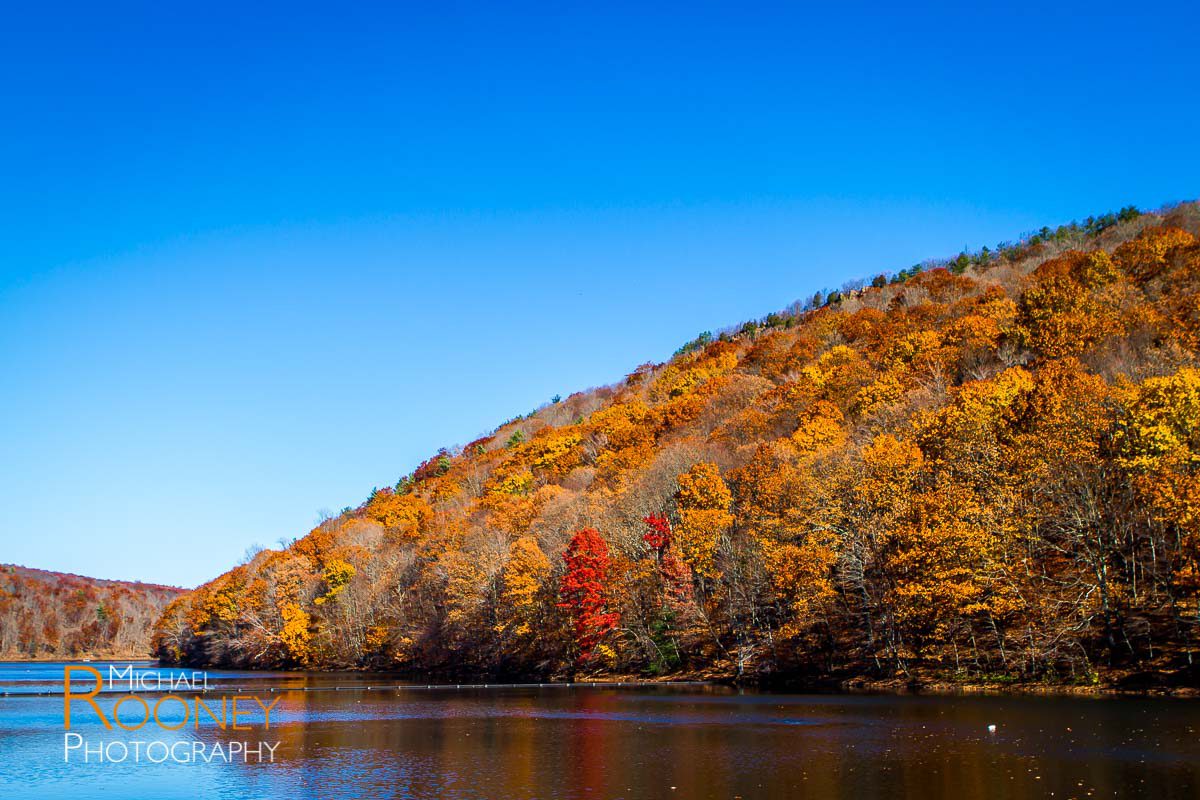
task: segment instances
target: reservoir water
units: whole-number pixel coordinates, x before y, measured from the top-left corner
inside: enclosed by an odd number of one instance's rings
[[[1094,797],[1200,798],[1200,702],[1187,699],[945,696],[817,695],[754,692],[707,685],[608,687],[427,688],[379,675],[209,671],[206,705],[219,715],[220,697],[242,696],[244,730],[236,731],[203,714],[197,728],[192,690],[176,690],[181,700],[159,703],[159,718],[136,730],[106,729],[87,701],[72,701],[72,731],[93,750],[115,758],[84,761],[83,748],[65,751],[63,663],[0,664],[0,731],[0,798],[452,798],[955,798]],[[119,715],[130,728],[142,720],[142,701],[124,701]],[[124,691],[105,691],[95,701],[107,719]],[[273,759],[254,760],[241,751],[261,743],[273,745]],[[162,742],[134,761],[132,742]],[[264,713],[251,696],[272,707],[269,729],[263,729]],[[151,710],[167,692],[142,693]],[[91,687],[85,672],[76,691]],[[89,665],[107,675],[108,664]]]

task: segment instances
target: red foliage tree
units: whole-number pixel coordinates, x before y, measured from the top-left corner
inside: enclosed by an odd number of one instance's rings
[[[692,578],[690,569],[669,550],[672,540],[670,523],[666,516],[653,514],[642,518],[650,530],[643,535],[643,539],[653,550],[668,598],[673,603],[687,603],[691,598],[690,586]]]
[[[642,519],[650,529],[642,538],[655,552],[660,561],[664,550],[670,544],[671,534],[670,525],[666,516],[652,514]]]
[[[620,617],[619,613],[606,611],[605,584],[610,563],[610,558],[607,545],[595,529],[586,528],[577,532],[572,538],[563,556],[567,569],[560,582],[560,607],[567,611],[571,621],[573,636],[580,664],[587,661],[600,641],[617,625]]]

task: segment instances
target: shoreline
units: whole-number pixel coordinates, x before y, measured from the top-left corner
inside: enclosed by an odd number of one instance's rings
[[[944,680],[850,678],[842,680],[814,680],[792,679],[738,681],[728,677],[706,676],[702,673],[672,675],[659,678],[637,678],[642,681],[663,683],[687,681],[699,681],[707,684],[752,689],[768,692],[791,692],[803,694],[846,695],[936,696],[1053,697],[1145,697],[1200,698],[1200,686],[1160,686],[1124,687],[1114,684],[1082,685],[1024,682],[1003,683],[971,682],[958,683]],[[629,681],[631,676],[617,676],[612,681]],[[605,677],[587,679],[597,683],[607,682]]]
[[[81,663],[114,661],[127,662],[144,662],[161,663],[152,656],[144,654],[139,655],[116,653],[105,653],[74,657],[62,656],[40,656],[24,658],[14,658],[6,656],[0,657],[0,665],[7,664],[30,664],[64,662]]]
[[[958,683],[937,681],[928,682],[892,680],[888,681],[851,681],[830,691],[836,694],[854,694],[948,696],[1034,697],[1148,697],[1195,698],[1200,697],[1200,689],[1191,686],[1134,688],[1111,685],[1081,685],[1026,683],[1003,684],[995,683]],[[820,692],[811,686],[807,691]]]
[[[1123,686],[1112,682],[1092,685],[1026,682],[958,682],[933,678],[906,678],[874,679],[859,677],[812,679],[779,677],[774,679],[737,679],[733,676],[703,671],[684,672],[655,676],[628,674],[581,675],[571,679],[561,676],[511,676],[453,675],[347,667],[336,669],[298,669],[280,668],[264,669],[236,666],[167,664],[147,655],[104,653],[81,658],[58,657],[0,658],[0,665],[49,663],[148,662],[156,666],[198,670],[233,670],[245,672],[289,672],[323,674],[342,673],[387,675],[407,683],[454,687],[583,686],[663,686],[689,684],[804,694],[847,695],[1037,697],[1157,697],[1187,699],[1200,698],[1200,687],[1189,685],[1167,685]]]

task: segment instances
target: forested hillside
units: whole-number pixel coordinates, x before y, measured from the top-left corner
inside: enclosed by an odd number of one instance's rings
[[[948,680],[1104,683],[1131,678],[1195,683],[1200,607],[1200,208],[1189,203],[1150,215],[1128,210],[848,286],[717,336],[703,334],[664,364],[644,364],[621,383],[556,400],[464,446],[439,452],[414,471],[281,550],[268,550],[171,604],[156,627],[154,650],[166,661],[254,666],[378,667],[441,675],[704,674],[750,679],[939,677]]]
[[[0,565],[0,659],[67,658],[82,656],[144,658],[150,656],[150,638],[154,622],[168,604],[185,590],[160,585],[104,580],[10,565]]]

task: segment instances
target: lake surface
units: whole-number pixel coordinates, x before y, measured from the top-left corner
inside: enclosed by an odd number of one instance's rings
[[[62,664],[0,664],[0,731],[0,797],[41,798],[527,798],[938,798],[1111,797],[1200,798],[1200,703],[1188,700],[1140,699],[846,696],[757,693],[705,686],[625,688],[552,687],[428,689],[381,676],[208,671],[207,704],[219,707],[219,696],[239,693],[280,700],[265,731],[261,712],[249,718],[250,731],[221,730],[207,717],[170,732],[151,723],[139,731],[106,730],[85,701],[73,701],[72,729],[96,748],[118,740],[158,740],[184,754],[237,741],[277,743],[274,763],[82,762],[82,755],[64,763]],[[182,704],[164,701],[159,720],[169,727],[183,722]],[[138,702],[124,702],[120,714],[131,725],[142,715]],[[107,716],[123,691],[100,694],[97,702]],[[142,694],[151,706],[165,693]]]

